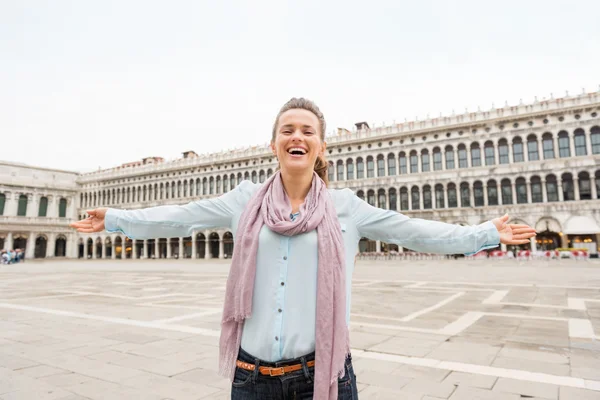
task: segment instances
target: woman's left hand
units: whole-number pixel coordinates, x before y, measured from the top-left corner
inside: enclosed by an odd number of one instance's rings
[[[492,220],[498,231],[500,236],[500,242],[504,244],[514,245],[530,243],[530,238],[536,235],[535,229],[525,224],[506,224],[509,219],[508,213],[503,216]]]

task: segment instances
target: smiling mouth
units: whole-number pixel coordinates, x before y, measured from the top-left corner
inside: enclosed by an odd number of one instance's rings
[[[307,151],[305,149],[299,148],[292,148],[288,149],[287,153],[293,156],[298,157],[302,156],[307,154]]]

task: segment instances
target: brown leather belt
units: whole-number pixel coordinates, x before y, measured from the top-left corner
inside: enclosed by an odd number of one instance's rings
[[[273,376],[281,376],[292,372],[297,371],[302,369],[302,364],[297,364],[281,367],[259,367],[259,371],[262,375]],[[255,371],[255,365],[247,363],[237,360],[236,363],[238,367],[250,371]],[[312,367],[316,364],[314,360],[306,363],[308,367]]]

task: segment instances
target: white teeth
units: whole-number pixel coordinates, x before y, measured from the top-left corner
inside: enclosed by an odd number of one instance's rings
[[[302,154],[306,154],[306,150],[305,150],[301,148],[290,148],[289,150],[288,148],[288,153],[293,153],[291,152],[297,151],[301,153]]]

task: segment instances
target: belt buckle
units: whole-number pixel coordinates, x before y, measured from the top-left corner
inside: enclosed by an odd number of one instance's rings
[[[271,368],[269,371],[270,376],[281,376],[285,374],[283,366],[278,368]]]

